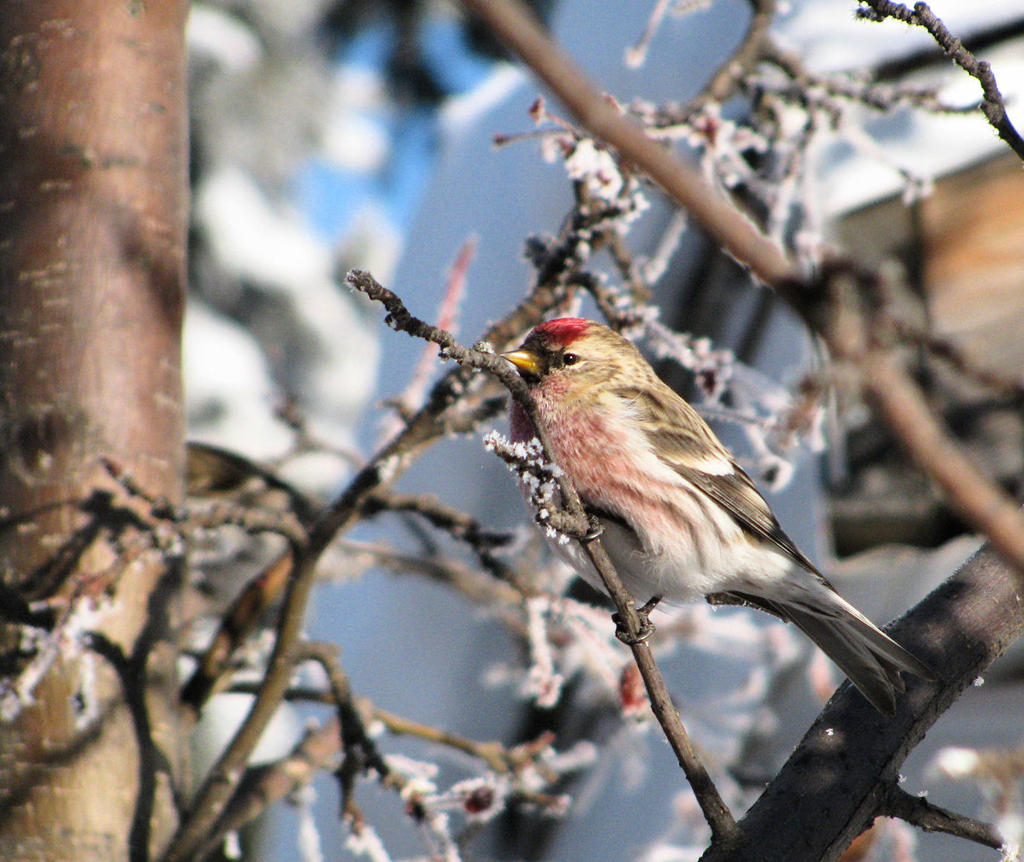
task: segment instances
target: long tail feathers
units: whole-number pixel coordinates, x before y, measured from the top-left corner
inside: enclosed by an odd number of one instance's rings
[[[843,671],[871,704],[882,713],[890,715],[896,711],[896,693],[906,690],[899,671],[907,671],[928,681],[937,678],[930,668],[876,627],[865,617],[837,594],[831,593],[829,606],[820,608],[786,604],[782,607],[787,617],[815,642]]]
[[[882,713],[889,715],[895,713],[897,693],[906,689],[899,672],[906,671],[927,680],[936,680],[934,671],[879,629],[837,593],[822,585],[823,589],[807,595],[807,601],[785,601],[740,595],[745,600],[794,623],[832,659],[872,705]]]

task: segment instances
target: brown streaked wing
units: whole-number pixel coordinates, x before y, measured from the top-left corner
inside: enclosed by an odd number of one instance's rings
[[[677,473],[724,508],[743,529],[774,545],[797,564],[817,574],[818,570],[785,534],[771,510],[749,476],[736,464],[734,459],[696,411],[666,385],[662,384],[651,391],[630,386],[617,390],[617,394],[631,402],[653,448],[661,460]],[[731,467],[730,472],[719,474],[700,469],[699,464],[717,456],[728,462]]]

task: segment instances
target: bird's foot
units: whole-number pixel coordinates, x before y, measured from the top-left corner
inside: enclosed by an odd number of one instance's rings
[[[589,522],[589,528],[587,532],[581,539],[584,544],[588,544],[601,536],[604,531],[604,527],[599,520],[595,516],[591,515],[588,520]]]
[[[655,632],[655,626],[649,619],[650,614],[661,600],[662,596],[655,596],[636,611],[639,621],[639,627],[635,637],[628,631],[618,613],[612,614],[612,619],[616,626],[615,637],[628,646],[645,641]]]

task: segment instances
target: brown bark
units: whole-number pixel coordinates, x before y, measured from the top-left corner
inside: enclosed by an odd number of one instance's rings
[[[107,514],[80,505],[96,488],[113,488],[99,461],[104,456],[123,466],[148,493],[179,499],[183,472],[183,414],[180,375],[180,329],[183,303],[187,195],[184,30],[187,3],[182,0],[6,0],[0,3],[0,578],[5,586],[0,671],[8,685],[25,665],[15,649],[25,628],[12,622],[27,600],[67,599],[87,575],[109,571],[121,549],[107,540],[112,529]],[[173,650],[167,638],[177,576],[156,551],[147,551],[113,581],[115,608],[97,621],[96,680],[97,717],[84,722],[76,704],[85,665],[80,657],[59,658],[34,690],[34,703],[0,726],[0,859],[142,859],[174,829],[176,819],[167,780],[178,782],[183,742],[174,727]],[[141,546],[146,536],[135,529],[120,537]]]
[[[851,842],[879,816],[894,813],[891,799],[898,791],[899,770],[906,757],[967,686],[1024,633],[1024,609],[1020,599],[1020,575],[987,545],[905,616],[888,628],[888,632],[939,671],[939,684],[910,680],[905,702],[894,719],[879,715],[846,683],[832,699],[775,778],[738,824],[738,833],[731,842],[711,846],[701,858],[703,862],[819,862],[838,859]]]

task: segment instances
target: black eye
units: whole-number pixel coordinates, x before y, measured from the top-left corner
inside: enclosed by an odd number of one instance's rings
[[[563,364],[569,366],[574,365],[578,363],[580,358],[577,354],[571,353],[565,353],[562,358]]]

